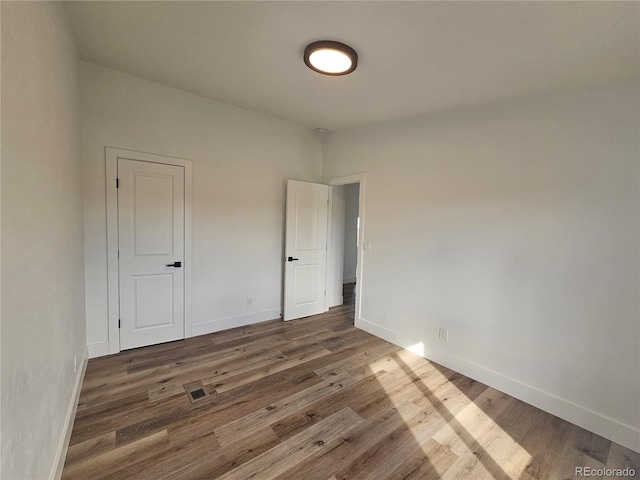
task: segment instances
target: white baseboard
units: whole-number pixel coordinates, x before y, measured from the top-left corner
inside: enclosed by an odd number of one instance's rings
[[[336,296],[338,297],[333,297],[328,299],[327,308],[331,308],[332,307],[341,305],[344,303],[343,296]]]
[[[261,322],[280,318],[281,310],[279,309],[273,309],[269,310],[238,316],[212,320],[210,321],[193,324],[191,328],[191,337],[211,333]]]
[[[345,284],[356,283],[357,279],[357,277],[355,276],[351,276],[347,277],[343,277],[343,284]]]
[[[519,381],[450,353],[443,350],[426,348],[421,342],[402,335],[369,321],[360,318],[355,321],[356,327],[401,347],[419,354],[429,360],[437,363],[514,397],[538,408],[613,441],[636,452],[640,452],[640,430],[591,410],[585,407],[555,395]]]
[[[79,364],[72,394],[65,420],[63,434],[60,439],[56,453],[56,460],[52,468],[49,478],[52,480],[61,480],[63,469],[73,428],[74,421],[76,413],[83,380],[84,378],[88,361],[88,347],[85,350]]]
[[[109,349],[109,342],[104,342],[96,343],[88,345],[88,358],[94,358],[108,355],[110,354]]]

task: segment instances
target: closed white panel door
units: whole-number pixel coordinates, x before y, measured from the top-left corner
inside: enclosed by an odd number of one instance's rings
[[[120,300],[120,349],[127,349],[185,338],[184,336],[184,167],[123,159],[118,159],[119,294]]]
[[[322,313],[325,311],[325,282],[326,278],[328,191],[328,185],[318,184],[289,180],[287,186],[286,210],[285,271],[284,321]]]

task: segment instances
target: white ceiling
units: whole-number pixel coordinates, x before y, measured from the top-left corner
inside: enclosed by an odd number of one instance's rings
[[[101,1],[97,2],[68,2],[65,6],[83,60],[305,126],[337,129],[443,111],[504,98],[628,78],[639,77],[639,2],[384,2],[364,1],[344,2],[322,1],[280,2],[117,2]],[[309,42],[326,39],[342,41],[359,51],[359,64],[356,72],[344,77],[328,77],[312,72],[302,61],[302,51]]]

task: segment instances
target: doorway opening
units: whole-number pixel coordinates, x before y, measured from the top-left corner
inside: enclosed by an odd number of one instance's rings
[[[329,244],[328,278],[327,285],[327,308],[350,304],[355,305],[355,323],[358,319],[361,289],[362,255],[363,250],[362,239],[363,214],[362,201],[363,179],[351,177],[344,177],[330,182],[331,187],[331,202]]]
[[[330,308],[345,304],[343,290],[347,284],[353,292],[354,325],[359,328],[362,291],[364,247],[371,244],[365,241],[364,216],[365,173],[331,179],[327,185],[288,180],[285,214],[285,235],[283,317],[285,321],[327,312]]]

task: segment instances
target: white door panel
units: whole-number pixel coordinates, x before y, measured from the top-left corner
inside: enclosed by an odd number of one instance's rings
[[[287,186],[286,213],[284,320],[289,320],[325,312],[326,250],[327,242],[328,186],[324,185],[289,180]]]
[[[118,218],[119,236],[120,336],[121,350],[165,342],[184,338],[184,272],[182,265],[184,258],[184,167],[131,160],[119,158],[118,163]]]
[[[319,270],[318,265],[293,265],[294,287],[294,305],[302,305],[319,301],[318,300],[317,296],[318,292],[318,280]]]
[[[174,324],[175,320],[173,311],[174,273],[154,275],[140,275],[132,276],[133,286],[133,301],[134,305],[133,316],[133,326],[134,330]]]

